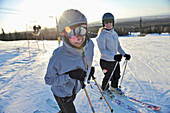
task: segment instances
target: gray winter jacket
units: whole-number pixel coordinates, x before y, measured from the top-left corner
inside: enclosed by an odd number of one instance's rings
[[[103,29],[100,34],[99,34],[97,38],[97,42],[99,49],[101,53],[101,59],[108,61],[114,61],[114,57],[117,53],[117,51],[124,56],[126,54],[122,48],[119,42],[117,33],[113,30],[115,29],[113,29],[109,31],[105,29]]]
[[[68,72],[72,70],[74,70],[78,68],[82,68],[85,72],[90,71],[91,66],[93,58],[93,51],[94,45],[92,41],[90,39],[89,42],[87,42],[85,47],[82,49],[81,50],[70,47],[67,43],[63,42],[63,46],[60,47],[55,50],[54,51],[52,57],[51,57],[48,65],[47,70],[45,77],[45,83],[52,86],[51,88],[53,93],[57,96],[60,97],[68,97],[73,95],[73,89],[75,86],[75,94],[76,94],[80,91],[81,87],[80,81],[75,79],[70,78]],[[85,54],[85,56],[82,60],[83,54],[83,50]],[[87,66],[87,64],[89,68],[88,69],[84,66]]]

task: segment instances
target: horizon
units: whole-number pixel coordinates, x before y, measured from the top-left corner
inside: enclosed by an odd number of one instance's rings
[[[73,0],[71,4],[68,0],[63,0],[58,4],[57,5],[57,1],[53,0],[44,1],[38,0],[34,1],[32,0],[18,0],[14,2],[9,1],[11,0],[8,0],[4,1],[0,1],[1,5],[0,6],[0,27],[4,29],[5,33],[9,32],[11,33],[17,31],[17,32],[22,31],[26,31],[26,25],[28,26],[27,29],[31,31],[33,25],[38,25],[38,24],[42,26],[42,30],[45,27],[49,28],[57,26],[56,25],[56,18],[58,19],[63,12],[64,11],[68,9],[76,9],[80,11],[87,17],[88,23],[89,23],[97,21],[101,21],[103,14],[107,12],[111,12],[115,17],[115,19],[137,18],[138,17],[151,16],[158,15],[156,16],[166,15],[170,15],[170,5],[170,0],[138,0],[140,1],[132,0],[123,0],[119,1],[113,0],[99,0],[87,1],[83,2],[78,0]],[[2,33],[2,30],[0,30],[0,33]]]
[[[116,19],[116,23],[120,23],[124,21],[124,22],[135,21],[136,21],[136,19],[140,20],[140,16],[139,17],[135,17],[123,18],[118,18]],[[170,14],[168,15],[164,14],[166,15],[163,14],[161,15],[157,15],[145,16],[141,16],[143,19],[149,18],[153,18],[151,20],[155,17],[159,18],[163,18],[161,16],[167,17],[167,15],[169,19],[170,18]],[[95,22],[95,24],[99,22],[101,22],[101,20],[96,20],[98,21],[88,22],[89,26],[90,24],[94,24]],[[57,27],[55,26],[53,27],[49,27],[47,28],[50,29],[54,29]],[[22,30],[24,31],[16,31],[19,32],[26,32],[26,30]],[[28,32],[32,32],[34,30],[28,30]],[[48,27],[43,27],[45,28],[42,28],[43,31],[44,29]],[[9,34],[9,32],[4,32],[7,34]],[[14,32],[10,32],[11,33],[15,33],[15,30]],[[0,32],[1,35],[3,33],[1,32]],[[130,20],[131,19],[133,20]]]
[[[134,17],[122,18],[118,18],[114,21],[117,23],[120,23],[124,21],[124,22],[135,21],[136,21],[136,19],[140,20],[140,17],[142,17],[144,19],[149,18],[153,18],[151,20],[155,17],[159,18],[163,18],[161,16],[167,17],[167,15],[169,19],[170,18],[170,14],[161,14],[159,15],[155,15],[145,16]],[[94,24],[95,22],[95,24],[99,22],[101,22],[101,20],[95,20],[97,21],[88,22],[88,24]],[[56,26],[52,27],[45,27],[41,29],[44,30],[46,28],[50,29],[54,29],[57,27]],[[5,34],[14,33],[15,33],[15,31],[13,32],[5,32]],[[26,28],[25,30],[17,31],[18,32],[26,32]],[[28,32],[32,32],[34,30],[28,30]],[[0,34],[2,34],[2,31],[0,31]],[[130,20],[131,19],[133,20]]]

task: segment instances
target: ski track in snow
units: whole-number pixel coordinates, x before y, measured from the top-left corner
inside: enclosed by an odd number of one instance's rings
[[[9,67],[10,64],[10,66],[17,65],[16,69],[17,67],[17,69],[15,74],[11,75],[11,78],[9,78],[6,82],[5,80],[5,84],[1,87],[0,88],[1,91],[6,85],[8,85],[9,82],[13,80],[12,79],[13,79],[18,75],[20,74],[18,73],[21,73],[23,69],[29,67],[30,65],[29,64],[33,62],[35,62],[34,57],[35,57],[37,56],[33,54],[38,54],[34,52],[37,50],[34,48],[31,49],[33,50],[34,49],[33,53],[32,51],[33,56],[32,54],[32,59],[30,62],[28,57],[27,60],[26,60],[22,58],[21,59],[22,54],[28,53],[28,51],[25,51],[21,54],[17,55],[12,59],[5,63],[4,68],[3,66],[1,70],[5,69],[3,68],[7,69],[6,74],[7,74],[14,71],[15,71],[15,69],[12,71],[11,72],[11,68],[7,68]],[[18,49],[12,49],[11,51],[14,53],[16,53],[16,50]],[[25,47],[24,50],[26,49],[27,50]],[[23,78],[25,77],[24,75]]]
[[[137,47],[135,49],[138,49],[137,53],[135,50],[134,55],[132,52],[132,60],[134,60],[135,58],[136,65],[132,64],[132,61],[128,62],[127,75],[128,76],[130,76],[126,78],[132,77],[136,82],[143,94],[145,94],[146,98],[144,101],[150,101],[151,103],[155,103],[159,105],[163,105],[163,103],[166,107],[167,102],[166,104],[162,102],[160,104],[160,101],[162,101],[160,97],[163,97],[163,95],[169,95],[169,91],[168,87],[163,87],[168,85],[170,81],[168,80],[170,79],[167,75],[169,74],[167,69],[169,65],[168,62],[164,62],[164,60],[159,58],[166,57],[167,57],[166,60],[169,61],[169,57],[168,56],[170,55],[168,49],[166,45],[166,42],[168,45],[169,41],[170,40],[164,40],[167,38],[161,37],[162,39],[157,40],[153,43],[156,45],[160,45],[164,46],[165,50],[162,52],[161,48],[159,49],[160,46],[155,46],[156,49],[153,49],[153,47],[149,48],[148,45],[151,46],[149,45],[154,46],[151,44],[144,44],[144,42],[141,43],[143,45],[139,47],[140,43],[140,42],[135,41],[136,43],[133,42],[133,47]],[[150,39],[147,36],[147,39],[148,43],[151,43]],[[162,92],[160,91],[164,89],[165,89],[165,93]],[[161,87],[157,87],[160,83]],[[154,56],[152,56],[156,54],[159,53],[158,55]],[[160,93],[164,93],[163,94],[160,95]],[[160,60],[163,61],[163,62],[160,62]],[[147,96],[150,95],[151,95],[151,97]],[[156,39],[158,39],[157,36]],[[163,55],[166,54],[166,56]],[[129,70],[130,74],[128,72]]]
[[[49,59],[54,49],[58,46],[56,41],[44,41],[46,48],[45,52],[42,46],[42,41],[38,41],[39,46],[36,41],[30,41],[30,46],[31,60],[29,60],[28,49],[27,41],[16,41],[10,42],[0,41],[0,80],[0,113],[32,113],[37,110],[41,111],[44,113],[55,113],[55,109],[46,104],[46,99],[51,98],[55,103],[55,100],[50,90],[50,87],[44,83],[44,77]],[[148,35],[145,37],[130,37],[120,38],[120,42],[124,50],[132,55],[132,59],[128,62],[127,67],[124,78],[122,84],[122,89],[127,96],[133,97],[139,100],[146,102],[152,103],[158,105],[162,107],[157,113],[170,113],[170,103],[169,105],[170,97],[170,75],[169,77],[170,69],[170,54],[169,50],[170,36],[160,36]],[[101,95],[99,91],[96,87],[92,85],[93,89],[87,83],[86,88],[96,113],[110,113],[110,110],[104,99],[100,100]],[[86,96],[84,90],[81,90],[78,94],[75,101],[76,108],[79,113],[91,113],[92,111]],[[95,46],[95,53],[93,65],[95,66],[95,74],[96,80],[100,85],[104,76],[100,67],[99,63],[100,57],[100,53],[97,47],[96,42],[94,37],[93,39]],[[148,110],[143,107],[129,101],[120,97],[122,96],[117,96],[118,99],[122,99],[122,101],[137,109],[143,113],[154,113],[156,112]],[[110,100],[108,100],[115,113],[126,113],[127,111],[114,103]],[[121,72],[122,70],[122,64],[123,60],[121,63]]]

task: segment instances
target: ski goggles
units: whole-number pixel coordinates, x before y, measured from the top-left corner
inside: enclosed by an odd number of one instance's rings
[[[113,23],[113,20],[111,19],[107,20],[104,20],[104,24]]]
[[[65,27],[65,32],[64,32],[67,37],[70,38],[74,37],[74,36],[78,37],[76,36],[83,36],[87,34],[87,25],[85,24],[81,24],[81,25],[73,27],[68,27],[70,26]]]

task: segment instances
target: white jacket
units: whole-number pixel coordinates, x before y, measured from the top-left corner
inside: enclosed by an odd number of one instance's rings
[[[118,39],[118,35],[117,34],[114,30],[115,29],[113,29],[109,31],[105,29],[103,29],[100,34],[99,34],[97,38],[97,42],[99,49],[101,53],[101,59],[108,61],[114,61],[114,56],[119,53],[116,52],[118,52],[124,56],[126,54],[122,48]]]

